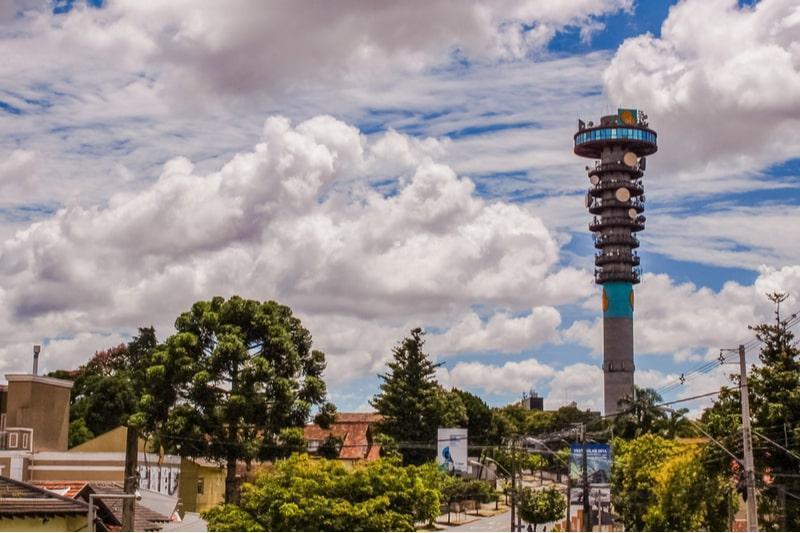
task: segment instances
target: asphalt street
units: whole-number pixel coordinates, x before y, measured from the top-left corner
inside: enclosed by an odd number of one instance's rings
[[[448,531],[470,531],[477,532],[484,531],[488,532],[501,531],[510,531],[510,511],[490,517],[479,519],[467,524],[446,529]],[[551,531],[553,523],[543,524],[547,527],[547,531]],[[542,525],[539,525],[537,529],[540,533],[542,530]]]

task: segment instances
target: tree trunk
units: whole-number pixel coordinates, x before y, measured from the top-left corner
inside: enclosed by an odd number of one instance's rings
[[[225,483],[225,503],[234,504],[238,504],[238,489],[236,475],[236,458],[229,456],[227,460],[227,473]]]

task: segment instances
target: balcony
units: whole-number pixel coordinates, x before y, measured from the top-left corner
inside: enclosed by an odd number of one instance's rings
[[[597,197],[601,197],[603,192],[608,191],[615,191],[623,186],[628,189],[632,197],[641,196],[644,192],[644,188],[641,180],[632,181],[626,180],[609,180],[590,187],[588,191],[591,196]]]
[[[645,229],[646,216],[640,215],[633,219],[629,217],[594,217],[592,222],[588,225],[591,232],[596,232],[606,228],[630,228],[630,231],[635,232],[641,231]]]
[[[599,199],[595,200],[589,205],[588,209],[591,214],[600,215],[604,209],[611,208],[629,209],[631,208],[635,209],[637,213],[641,213],[645,210],[644,201],[635,199],[624,202],[620,202],[615,198],[603,200]]]
[[[594,246],[599,249],[601,249],[608,245],[620,245],[627,246],[631,248],[637,248],[640,246],[640,242],[637,237],[628,233],[615,232],[617,233],[611,233],[599,235],[594,235]]]
[[[615,162],[611,163],[596,163],[588,172],[588,176],[592,176],[594,175],[601,176],[604,174],[614,172],[624,172],[636,178],[641,178],[644,173],[638,166],[631,167],[621,162]]]
[[[595,265],[600,266],[607,265],[612,263],[627,264],[634,266],[638,266],[640,263],[640,258],[637,253],[625,252],[615,252],[610,250],[595,254]]]
[[[594,273],[595,275],[595,282],[598,284],[614,281],[626,281],[637,285],[640,281],[642,272],[640,267],[635,267],[631,269],[619,270],[610,270],[602,268],[596,268]]]

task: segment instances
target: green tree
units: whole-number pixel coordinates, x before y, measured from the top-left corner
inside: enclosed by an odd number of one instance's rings
[[[146,385],[136,422],[154,433],[164,446],[185,456],[202,457],[223,461],[226,465],[225,503],[236,503],[238,491],[236,473],[236,462],[271,458],[280,447],[282,431],[287,428],[302,427],[310,417],[312,407],[317,406],[328,414],[334,407],[325,401],[326,387],[321,376],[325,366],[325,354],[312,349],[311,335],[287,307],[273,301],[261,302],[234,296],[227,300],[220,297],[195,303],[190,310],[180,315],[174,324],[177,331],[147,357]]]
[[[614,457],[611,476],[612,500],[615,509],[622,517],[626,530],[649,531],[671,530],[676,531],[707,530],[725,530],[726,526],[728,506],[731,505],[729,479],[725,475],[708,471],[706,467],[707,459],[704,448],[699,446],[661,437],[652,433],[647,433],[629,441],[617,438],[612,442]]]
[[[156,344],[155,330],[151,327],[139,329],[139,335],[133,338],[131,342],[96,352],[88,362],[75,371],[59,370],[50,373],[49,376],[73,381],[70,400],[70,424],[69,443],[70,447],[76,446],[96,436],[128,423],[129,416],[137,410],[138,394],[144,379],[144,370],[141,364],[144,354],[149,353]]]
[[[659,428],[663,426],[666,416],[665,412],[656,406],[663,402],[663,398],[653,389],[634,386],[633,396],[628,396],[619,401],[620,414],[614,418],[614,435],[627,439],[631,439],[647,433],[658,433]]]
[[[654,499],[643,518],[644,529],[648,531],[698,531],[702,530],[719,531],[727,531],[729,509],[733,509],[736,503],[733,499],[733,492],[729,481],[725,476],[710,474],[703,463],[703,452],[700,446],[679,446],[676,453],[659,466],[659,470],[655,477],[657,482],[653,491]]]
[[[566,500],[559,490],[554,488],[548,488],[540,490],[536,490],[526,487],[520,491],[519,508],[519,512],[522,519],[534,525],[534,531],[536,531],[538,524],[554,521],[564,518],[566,507]]]
[[[398,460],[384,459],[368,463],[361,463],[349,470],[339,462],[322,459],[313,459],[306,455],[295,455],[261,471],[253,483],[243,485],[240,505],[219,506],[204,513],[210,531],[255,530],[272,531],[411,531],[417,522],[431,522],[439,513],[439,490],[429,485],[431,480],[440,483],[441,478],[429,467],[402,467]]]
[[[465,409],[467,421],[468,434],[470,442],[479,445],[488,444],[492,426],[492,411],[486,403],[481,398],[474,394],[454,388],[451,393],[458,396]]]
[[[435,379],[437,365],[432,362],[428,354],[423,351],[424,333],[421,328],[416,328],[393,349],[393,360],[388,364],[389,373],[379,375],[383,382],[380,386],[380,393],[369,402],[384,418],[378,425],[378,431],[390,437],[396,444],[406,464],[420,464],[434,457],[434,452],[424,446],[436,443],[438,427],[459,427],[467,423],[467,411],[458,394],[445,391]]]
[[[761,344],[759,356],[760,364],[751,366],[748,375],[752,424],[756,431],[787,448],[796,450],[800,437],[800,351],[790,327],[790,319],[781,316],[780,305],[788,297],[781,293],[771,293],[766,296],[775,304],[775,321],[750,327]],[[766,483],[759,489],[759,525],[765,530],[780,530],[780,491],[785,490],[792,494],[800,493],[800,479],[795,476],[800,469],[800,461],[754,433],[754,456],[757,480],[763,479],[763,474],[768,474]],[[713,407],[704,412],[702,419],[710,433],[730,449],[741,448],[741,413],[738,373],[731,376],[735,387],[723,389]],[[787,496],[785,506],[785,527],[789,530],[800,530],[800,502]],[[731,465],[731,461],[720,452],[713,452],[711,466],[716,472],[741,476],[741,469]]]

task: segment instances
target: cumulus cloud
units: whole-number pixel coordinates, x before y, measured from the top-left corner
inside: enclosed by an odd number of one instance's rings
[[[118,193],[104,205],[69,207],[20,231],[0,245],[0,278],[4,315],[0,320],[0,330],[13,331],[19,324],[50,337],[71,335],[83,331],[117,331],[151,323],[163,329],[193,301],[216,294],[238,293],[260,299],[275,298],[290,305],[320,328],[316,340],[332,356],[331,375],[344,379],[375,370],[413,319],[419,325],[434,324],[446,331],[471,304],[502,311],[482,331],[467,336],[470,317],[463,318],[458,335],[441,336],[449,351],[487,349],[497,340],[500,348],[518,350],[553,338],[561,316],[550,305],[580,300],[591,289],[587,272],[558,268],[559,246],[541,221],[524,206],[482,200],[474,194],[474,183],[428,158],[429,149],[409,149],[417,144],[392,131],[369,141],[356,128],[327,116],[320,116],[293,126],[287,119],[275,116],[266,121],[260,142],[250,151],[236,155],[218,171],[202,175],[186,157],[169,160],[155,184],[135,193]],[[385,196],[370,188],[356,186],[339,192],[335,184],[382,167],[382,158],[404,152],[405,173],[396,194]],[[531,301],[542,303],[530,315],[517,317],[507,314],[529,310]]]
[[[713,350],[736,345],[752,336],[746,326],[772,321],[774,306],[764,295],[776,291],[789,293],[789,298],[783,308],[800,312],[800,266],[794,265],[781,268],[761,267],[759,276],[752,286],[729,281],[718,291],[688,283],[677,283],[665,274],[645,274],[642,284],[636,287],[636,307],[634,321],[634,340],[636,354],[667,354],[680,363],[688,360],[714,358]],[[595,321],[575,321],[563,336],[591,348],[596,354],[601,352],[602,324],[599,318]]]
[[[437,372],[437,378],[444,386],[460,388],[477,389],[490,393],[522,393],[554,376],[557,372],[551,366],[543,364],[535,359],[528,359],[517,362],[512,361],[501,365],[494,365],[477,362],[462,362],[458,363],[450,369],[440,367]]]
[[[557,32],[567,27],[578,27],[586,38],[603,26],[596,17],[632,7],[632,0],[583,0],[567,3],[540,1],[504,0],[499,2],[438,0],[420,6],[401,3],[368,3],[348,1],[310,6],[289,2],[253,2],[238,0],[222,3],[210,1],[181,1],[166,3],[144,3],[133,0],[116,0],[99,9],[77,8],[64,15],[54,16],[49,13],[26,12],[28,34],[49,48],[80,49],[86,55],[109,58],[113,56],[132,67],[154,64],[164,73],[161,81],[184,97],[187,88],[196,95],[200,92],[243,94],[303,83],[369,77],[394,69],[412,71],[446,62],[453,52],[474,59],[515,60],[541,50]],[[17,32],[15,43],[24,43]]]
[[[558,329],[561,322],[561,315],[554,307],[536,307],[524,316],[514,316],[505,312],[497,312],[484,322],[476,313],[470,313],[453,325],[444,334],[432,337],[429,344],[434,353],[442,354],[464,352],[491,352],[514,353],[550,342],[559,340]]]
[[[735,0],[686,0],[672,7],[658,37],[648,34],[629,39],[621,45],[604,76],[606,90],[614,103],[639,106],[647,111],[660,134],[659,165],[668,170],[682,170],[687,193],[694,191],[698,174],[715,177],[757,170],[768,164],[794,157],[800,150],[800,137],[797,133],[800,122],[800,7],[793,0],[763,0],[752,5],[741,5]]]

